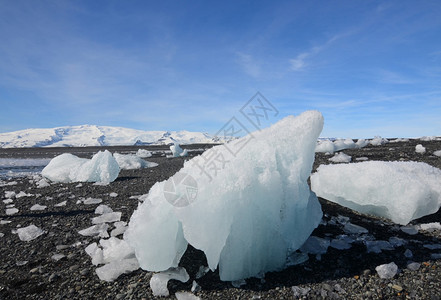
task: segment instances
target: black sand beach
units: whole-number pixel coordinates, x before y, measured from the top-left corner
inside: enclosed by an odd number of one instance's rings
[[[38,188],[32,177],[14,178],[0,182],[0,200],[5,199],[5,191],[25,192],[32,195],[15,199],[14,203],[19,212],[13,215],[5,215],[6,204],[0,201],[0,219],[11,223],[0,225],[0,288],[0,299],[154,299],[149,283],[152,273],[141,269],[121,276],[113,282],[100,281],[96,274],[90,258],[84,251],[85,246],[100,239],[82,236],[77,232],[90,226],[97,205],[76,204],[80,198],[99,198],[114,210],[122,212],[121,220],[129,221],[131,215],[138,205],[138,200],[130,197],[148,193],[151,186],[158,181],[166,180],[180,169],[187,158],[167,158],[156,155],[145,160],[159,163],[158,167],[146,169],[121,171],[116,181],[105,186],[95,185],[91,183],[52,184],[48,187]],[[229,282],[221,282],[217,272],[210,272],[200,279],[194,278],[201,265],[207,265],[204,255],[190,246],[180,263],[191,276],[187,283],[169,281],[170,298],[175,299],[174,293],[178,291],[190,291],[194,279],[202,289],[194,294],[203,299],[291,299],[296,298],[321,299],[441,299],[441,249],[429,249],[423,245],[441,245],[440,230],[420,231],[413,236],[402,231],[399,226],[383,219],[360,214],[320,198],[326,225],[321,225],[313,232],[314,236],[331,238],[344,233],[341,224],[332,222],[340,216],[348,217],[351,223],[364,227],[377,240],[388,240],[393,237],[405,240],[405,244],[379,253],[368,253],[363,243],[353,243],[351,249],[339,250],[330,247],[327,252],[319,257],[309,254],[309,260],[281,271],[267,273],[264,278],[253,278],[246,280],[246,284],[237,289]],[[433,152],[441,149],[441,141],[429,141],[411,140],[407,142],[391,143],[380,146],[371,146],[361,149],[344,150],[354,161],[358,157],[366,157],[370,160],[402,161],[421,161],[441,169],[441,157],[433,156]],[[0,149],[0,158],[45,158],[68,152],[85,158],[104,148],[34,148],[30,149]],[[13,231],[31,224],[41,228],[47,232],[33,241],[22,242]],[[382,279],[376,274],[375,266],[395,262],[401,270],[393,279]],[[152,147],[109,147],[109,151],[122,153],[135,152],[140,148],[156,150]],[[441,212],[410,222],[416,224],[441,221]],[[329,164],[328,155],[317,153],[314,170],[321,164]],[[418,270],[412,271],[406,267],[410,260],[421,264]],[[415,152],[415,144],[421,144],[428,150],[423,155]],[[35,204],[46,205],[46,210],[31,212],[30,207]],[[208,145],[191,145],[190,149],[205,149]],[[64,254],[63,258],[57,261],[51,258],[55,254]],[[407,249],[412,251],[414,257],[408,258],[404,254]],[[56,207],[61,201],[66,201],[66,206]],[[115,198],[109,193],[117,193]],[[195,150],[192,155],[201,153]]]

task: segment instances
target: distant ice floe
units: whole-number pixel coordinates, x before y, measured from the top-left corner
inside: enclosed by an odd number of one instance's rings
[[[170,149],[172,153],[172,157],[181,157],[188,156],[188,152],[187,149],[183,150],[180,146],[179,144],[175,143],[175,144],[170,146]]]
[[[149,162],[144,160],[140,157],[137,155],[125,155],[117,153],[114,153],[113,155],[117,162],[121,170],[122,169],[127,170],[134,169],[149,168],[158,166],[158,164],[153,162]]]
[[[375,215],[389,219],[396,223],[404,225],[414,219],[437,212],[441,204],[441,170],[424,163],[416,162],[395,162],[370,161],[357,163],[338,165],[321,165],[311,177],[311,188],[318,196],[331,201],[358,211],[362,213]]]
[[[156,183],[150,190],[147,198],[132,215],[124,238],[134,249],[141,268],[151,271],[163,271],[177,266],[189,243],[205,252],[210,269],[214,270],[219,266],[220,279],[224,281],[235,281],[285,267],[288,254],[301,247],[313,230],[320,223],[322,212],[315,194],[310,191],[307,181],[311,171],[317,139],[323,127],[323,118],[319,112],[309,111],[297,117],[290,116],[267,128],[229,144],[213,147],[204,153],[205,157],[217,157],[221,155],[229,161],[210,177],[201,171],[202,158],[198,157],[186,162],[178,174],[185,174],[192,177],[197,184],[197,198],[186,206],[175,206],[167,200],[164,193],[166,181]],[[183,196],[189,190],[177,188],[176,192]],[[231,151],[235,151],[235,156],[231,155]]]
[[[137,156],[141,158],[148,158],[152,156],[152,152],[149,151],[145,149],[138,149],[137,153],[136,151],[136,156]]]
[[[438,150],[433,153],[435,156],[441,157],[441,150]]]
[[[52,159],[48,165],[42,170],[42,175],[53,182],[94,182],[109,183],[115,180],[118,176],[120,168],[116,160],[109,151],[105,150],[104,152],[101,151],[97,153],[90,159],[84,159],[68,153],[62,154]]]
[[[420,144],[419,144],[415,146],[415,152],[417,153],[424,154],[426,152],[426,148]]]
[[[339,153],[337,153],[331,158],[329,158],[329,161],[336,163],[347,163],[351,162],[352,157],[342,152]]]

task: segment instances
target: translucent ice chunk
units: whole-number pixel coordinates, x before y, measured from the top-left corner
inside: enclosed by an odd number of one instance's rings
[[[17,229],[17,233],[21,241],[25,241],[27,242],[35,239],[45,233],[43,230],[32,224],[26,227],[21,228]]]
[[[437,212],[441,204],[441,170],[424,163],[416,162],[398,162],[369,161],[357,163],[334,165],[321,165],[316,173],[311,176],[311,188],[318,196],[366,214],[371,214],[387,218],[396,223],[404,225],[417,218]]]
[[[99,182],[108,183],[114,181],[118,176],[120,169],[117,162],[109,151],[105,150],[104,152],[101,151],[97,153],[90,159],[80,158],[68,153],[62,154],[52,159],[48,165],[43,169],[41,174],[45,177],[54,182]]]
[[[206,254],[209,267],[213,270],[219,266],[220,278],[225,281],[232,281],[255,276],[264,272],[281,269],[285,266],[287,257],[292,252],[301,247],[313,230],[320,222],[322,215],[321,207],[314,193],[310,191],[307,181],[311,171],[317,139],[323,127],[323,119],[320,113],[315,111],[308,111],[297,117],[289,116],[270,127],[224,145],[213,147],[200,156],[186,162],[178,174],[183,174],[179,178],[194,178],[186,183],[183,189],[176,188],[180,181],[171,180],[157,183],[151,188],[148,196],[133,214],[124,237],[135,250],[138,259],[142,268],[152,271],[160,271],[176,266],[189,243]],[[183,198],[189,190],[197,197],[187,199],[186,205],[174,205],[177,198]],[[210,157],[217,159],[211,163],[220,163],[215,170],[203,165]]]

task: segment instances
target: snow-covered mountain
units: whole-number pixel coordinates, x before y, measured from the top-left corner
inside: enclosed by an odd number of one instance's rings
[[[218,138],[209,135],[205,133],[185,131],[146,131],[117,127],[86,125],[79,126],[68,126],[45,129],[29,129],[6,133],[0,133],[0,148],[46,147],[72,147],[95,146],[137,145],[154,145],[171,144],[176,142],[180,144],[207,143],[213,143],[220,142]]]

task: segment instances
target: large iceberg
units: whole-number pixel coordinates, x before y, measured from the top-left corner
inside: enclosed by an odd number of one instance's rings
[[[41,175],[54,182],[62,182],[66,183],[71,182],[97,182],[108,183],[114,181],[118,176],[120,169],[118,163],[109,151],[105,150],[106,151],[100,151],[93,156],[92,159],[84,159],[68,153],[62,154],[52,159],[47,166],[43,169]]]
[[[366,162],[338,165],[321,165],[311,177],[311,188],[318,196],[363,213],[375,215],[389,219],[396,223],[405,225],[414,219],[437,212],[441,204],[441,170],[424,163],[416,162],[395,162],[370,161]]]
[[[309,188],[307,181],[313,165],[316,141],[323,127],[323,117],[318,111],[308,111],[297,117],[289,116],[270,127],[229,143],[211,148],[202,155],[185,162],[184,166],[177,174],[167,181],[156,183],[149,192],[148,196],[133,214],[124,238],[135,250],[136,256],[141,267],[150,271],[163,271],[177,266],[189,243],[194,247],[204,252],[211,270],[215,270],[219,265],[220,280],[231,281],[260,275],[264,272],[278,270],[285,267],[287,256],[300,247],[318,225],[322,216],[321,208],[316,196]]]

